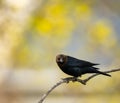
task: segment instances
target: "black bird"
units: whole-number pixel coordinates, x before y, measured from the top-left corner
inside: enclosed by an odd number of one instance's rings
[[[56,56],[56,61],[61,70],[65,73],[72,76],[77,77],[84,75],[82,74],[91,73],[96,73],[101,74],[107,76],[112,76],[108,74],[97,70],[100,69],[93,66],[98,65],[100,64],[98,64],[92,63],[87,61],[81,60],[78,59],[73,57],[62,54],[60,54]]]

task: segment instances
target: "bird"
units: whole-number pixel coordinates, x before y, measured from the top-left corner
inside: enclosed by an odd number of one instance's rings
[[[99,68],[93,67],[100,64],[94,63],[92,63],[88,61],[78,59],[71,56],[66,55],[62,54],[58,54],[56,57],[56,62],[60,69],[65,73],[72,76],[78,78],[76,77],[80,77],[85,74],[91,73],[95,73],[100,74],[111,77],[112,76],[108,74],[103,72],[99,71]]]

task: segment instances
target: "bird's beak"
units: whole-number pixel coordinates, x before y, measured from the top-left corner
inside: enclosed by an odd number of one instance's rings
[[[61,57],[59,61],[62,63],[63,63],[63,59]]]

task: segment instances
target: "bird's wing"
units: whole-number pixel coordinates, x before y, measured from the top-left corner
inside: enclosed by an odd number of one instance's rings
[[[69,56],[68,59],[69,65],[71,66],[84,67],[91,67],[96,65],[100,65],[99,64],[93,63],[86,61],[77,59]]]

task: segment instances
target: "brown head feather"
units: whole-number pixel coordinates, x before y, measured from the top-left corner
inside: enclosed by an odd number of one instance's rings
[[[56,56],[56,61],[59,67],[65,66],[64,65],[67,61],[67,56],[63,54],[60,54]]]

